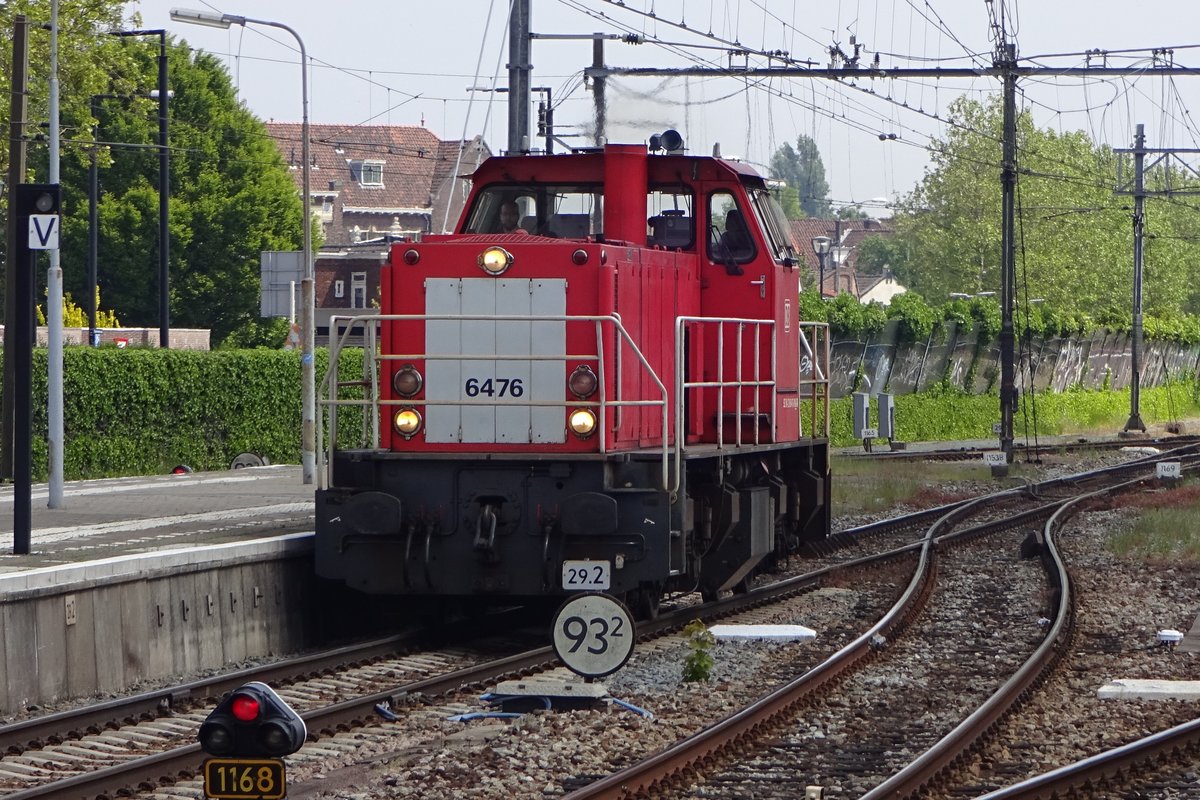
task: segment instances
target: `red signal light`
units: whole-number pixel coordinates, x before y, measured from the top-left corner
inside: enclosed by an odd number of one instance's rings
[[[251,722],[258,718],[260,711],[260,704],[257,699],[248,695],[235,695],[232,701],[231,710],[234,717],[241,722]]]

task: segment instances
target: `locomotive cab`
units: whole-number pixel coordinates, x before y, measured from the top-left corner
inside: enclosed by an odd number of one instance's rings
[[[328,467],[317,495],[317,572],[366,592],[423,596],[520,598],[553,597],[577,590],[606,591],[651,608],[664,591],[702,590],[707,596],[740,586],[764,560],[789,553],[828,532],[828,339],[825,327],[798,319],[799,262],[781,211],[758,174],[738,162],[679,154],[653,155],[642,145],[609,145],[599,152],[490,158],[472,175],[473,189],[454,233],[394,245],[382,276],[381,314],[366,318],[375,328],[364,354],[363,398],[337,398],[337,341],[322,403],[331,421]],[[337,414],[363,409],[366,441],[339,440]]]

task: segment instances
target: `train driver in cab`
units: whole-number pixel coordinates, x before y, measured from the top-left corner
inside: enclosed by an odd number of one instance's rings
[[[495,232],[502,233],[529,233],[519,226],[520,214],[516,201],[512,200],[508,200],[501,205],[499,211],[499,229]]]

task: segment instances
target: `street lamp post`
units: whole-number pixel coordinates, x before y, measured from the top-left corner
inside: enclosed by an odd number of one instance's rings
[[[825,272],[827,261],[831,248],[831,237],[823,236],[812,237],[811,242],[814,252],[818,256],[819,264],[819,296],[824,297]]]
[[[165,74],[160,73],[159,80],[160,89],[154,90],[147,95],[124,95],[107,93],[92,95],[90,108],[93,122],[90,153],[88,198],[89,202],[87,271],[89,294],[87,309],[89,325],[88,346],[97,345],[96,331],[98,280],[98,216],[99,182],[98,174],[99,120],[100,101],[107,99],[129,99],[147,96],[153,99],[159,98],[165,83]],[[159,299],[160,321],[160,347],[169,348],[169,281],[167,267],[168,261],[167,202],[169,194],[165,161],[160,160],[160,185],[159,189],[160,207],[160,292]],[[160,150],[165,160],[166,129],[160,130]],[[160,99],[160,121],[164,118]],[[173,91],[167,90],[167,98],[173,97]]]
[[[158,76],[157,92],[159,125],[158,137],[159,161],[159,347],[169,349],[169,161],[168,138],[168,105],[171,94],[168,88],[166,29],[149,30],[111,31],[111,35],[123,37],[155,35],[159,37]],[[95,283],[92,287],[94,305]]]
[[[311,240],[310,195],[310,153],[308,74],[306,50],[303,40],[295,30],[282,23],[242,16],[176,8],[171,10],[170,17],[176,21],[227,29],[234,24],[240,25],[255,24],[278,28],[294,36],[300,51],[302,90],[302,146],[303,276],[301,284],[301,303],[302,353],[301,360],[302,402],[302,472],[304,484],[314,484],[316,467],[315,438],[315,377],[314,358],[315,322],[314,281]]]

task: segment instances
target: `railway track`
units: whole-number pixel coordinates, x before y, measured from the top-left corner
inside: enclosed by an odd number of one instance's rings
[[[358,649],[351,648],[310,658],[305,663],[281,662],[262,668],[53,716],[0,727],[0,742],[10,754],[0,761],[0,790],[13,799],[115,796],[193,779],[203,757],[193,742],[196,728],[213,703],[207,702],[249,679],[270,682],[304,715],[313,739],[295,758],[318,760],[354,748],[341,740],[349,729],[366,736],[396,737],[397,726],[385,721],[388,717],[405,719],[407,714],[438,714],[462,700],[462,690],[485,686],[503,678],[551,668],[555,664],[550,648],[536,648],[495,659],[448,651],[408,653],[397,657],[397,651],[415,647],[412,640],[399,637]],[[920,545],[880,540],[888,554],[846,560],[701,608],[681,608],[641,627],[641,639],[648,641],[665,635],[699,616],[711,621],[737,614],[754,614],[784,599],[852,581],[865,585],[862,571],[870,562],[878,574],[891,569],[878,564],[917,561]],[[1004,495],[1046,493],[1087,478],[1073,476]],[[894,591],[892,579],[884,574],[875,593],[881,598]],[[879,530],[862,532],[860,541],[885,535]],[[955,517],[961,506],[932,512]],[[912,528],[910,521],[895,526],[900,531]],[[305,793],[303,784],[294,786],[296,796]]]
[[[1069,645],[1073,629],[1073,602],[1065,566],[1058,558],[1052,534],[1082,499],[1146,483],[1145,461],[1072,477],[1076,484],[1103,478],[1109,485],[958,532],[948,532],[976,506],[995,501],[995,497],[955,505],[928,528],[918,566],[904,594],[881,619],[846,648],[781,689],[669,749],[567,795],[570,799],[651,796],[693,796],[678,786],[705,783],[704,796],[795,796],[797,776],[806,774],[795,759],[766,765],[750,754],[802,749],[801,761],[808,766],[813,759],[811,735],[807,747],[796,747],[795,740],[806,737],[789,735],[799,711],[806,708],[819,693],[828,697],[834,684],[858,672],[880,652],[893,648],[898,635],[906,634],[931,593],[937,553],[956,542],[994,535],[1006,528],[1019,530],[1040,519],[1047,520],[1038,540],[1027,551],[1041,556],[1055,602],[1042,622],[1047,629],[1044,640],[1008,678],[994,681],[1000,687],[952,729],[896,772],[872,787],[858,787],[859,776],[836,775],[850,785],[836,797],[891,798],[941,796],[956,764],[1038,683],[1045,679]],[[851,756],[860,773],[865,764],[894,761],[896,752],[929,738],[908,729],[886,741],[881,748],[850,736]],[[734,764],[718,773],[716,780],[732,789],[730,795],[712,786],[711,766]],[[1194,463],[1193,448],[1187,447],[1170,455]],[[1139,469],[1143,477],[1130,480],[1123,475]],[[784,785],[783,774],[789,778],[782,795],[773,787]],[[940,696],[947,702],[959,688]],[[923,716],[910,708],[909,719]]]
[[[1176,449],[1200,443],[1200,437],[1193,435],[1174,435],[1170,436],[1107,440],[1090,440],[1083,438],[1070,442],[1024,444],[1019,442],[1014,444],[1014,455],[1018,460],[1033,462],[1044,456],[1065,453],[1078,455],[1097,454],[1132,447],[1152,447],[1162,449]],[[998,444],[986,447],[951,447],[926,450],[850,451],[845,457],[889,461],[955,461],[980,460],[985,452],[999,450]]]

